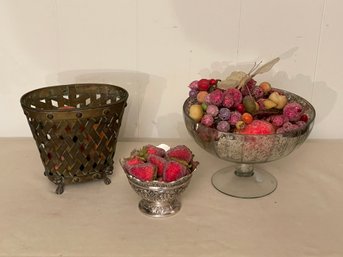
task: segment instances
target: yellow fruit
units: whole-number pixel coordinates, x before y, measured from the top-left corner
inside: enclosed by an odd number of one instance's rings
[[[203,103],[205,101],[205,97],[209,94],[208,93],[207,91],[200,91],[197,95],[197,100],[199,103]]]
[[[274,92],[269,95],[269,99],[276,103],[278,105],[274,108],[280,109],[284,109],[283,108],[287,103],[288,101],[286,96],[285,95],[281,95],[277,92]]]
[[[193,104],[192,106],[191,104],[189,111],[189,115],[194,121],[199,122],[201,119],[203,115],[203,109],[201,105],[197,104]]]
[[[267,99],[263,101],[263,104],[266,109],[271,109],[277,106],[277,104],[271,100],[269,99]]]

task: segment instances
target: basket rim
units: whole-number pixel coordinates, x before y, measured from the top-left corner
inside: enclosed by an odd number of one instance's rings
[[[23,109],[27,109],[31,111],[38,112],[77,112],[81,110],[96,109],[104,109],[102,108],[113,106],[120,103],[126,102],[129,96],[129,94],[127,90],[119,86],[111,84],[105,83],[93,83],[89,82],[87,83],[75,83],[56,85],[42,87],[31,90],[27,92],[20,97],[20,102]],[[23,103],[25,98],[29,95],[35,92],[41,91],[47,89],[60,88],[64,87],[68,87],[70,86],[106,86],[110,87],[115,88],[122,91],[124,93],[124,97],[118,101],[114,103],[106,104],[95,107],[87,107],[68,109],[58,109],[40,110],[42,109],[33,108]]]

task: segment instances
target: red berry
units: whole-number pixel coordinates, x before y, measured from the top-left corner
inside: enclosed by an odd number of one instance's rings
[[[307,114],[304,114],[300,117],[300,121],[308,122],[309,118]]]
[[[210,79],[209,84],[210,82],[211,87],[212,86],[217,84],[217,80],[215,79]]]
[[[245,112],[245,108],[243,104],[244,103],[241,103],[237,105],[236,108],[237,111],[242,114]]]

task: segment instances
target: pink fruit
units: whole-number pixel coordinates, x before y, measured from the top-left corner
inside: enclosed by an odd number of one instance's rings
[[[155,179],[157,174],[157,171],[156,166],[151,163],[144,163],[142,164],[138,164],[134,166],[130,167],[130,168],[128,171],[128,173],[140,180],[143,181],[151,181]]]
[[[291,102],[293,103],[288,103],[284,106],[283,110],[283,114],[290,120],[288,121],[299,121],[303,114],[303,110],[302,105],[296,102]]]
[[[224,94],[223,93],[220,89],[217,89],[213,91],[214,92],[209,93],[209,100],[211,104],[218,106],[220,106],[224,98]]]
[[[229,108],[233,106],[234,106],[235,103],[233,97],[231,95],[225,94],[224,93],[223,103],[222,101],[222,106],[225,107]]]
[[[261,134],[262,135],[271,134],[275,133],[275,130],[272,124],[266,121],[260,120],[253,120],[252,123],[246,125],[243,129],[238,132],[241,134],[246,134],[257,135]]]
[[[218,121],[217,127],[216,127],[218,131],[224,132],[228,132],[230,129],[230,124],[226,121],[220,121],[219,123]]]
[[[241,120],[241,118],[242,114],[236,111],[233,112],[232,111],[229,119],[230,126],[231,125],[235,126],[237,122]]]
[[[263,92],[262,88],[258,87],[255,86],[252,91],[251,94],[252,92],[252,94],[255,98],[256,99],[262,98],[264,95],[264,90]]]
[[[214,117],[218,115],[219,110],[217,106],[215,105],[208,105],[206,109],[206,113]]]
[[[168,182],[176,181],[178,179],[188,174],[188,172],[185,166],[176,161],[168,161],[163,172],[163,181]]]
[[[190,89],[194,90],[198,90],[198,81],[196,80],[192,82],[191,82],[189,86]]]
[[[272,124],[273,125],[277,127],[281,127],[284,123],[288,121],[288,120],[285,116],[281,115],[274,115],[269,118],[269,119]]]
[[[208,127],[212,126],[214,121],[214,120],[213,116],[209,114],[206,114],[202,117],[201,122],[202,124]]]
[[[236,106],[242,102],[242,98],[243,98],[242,94],[240,90],[236,88],[230,88],[226,90],[224,94],[226,96],[230,96],[232,99],[234,103],[233,105]]]

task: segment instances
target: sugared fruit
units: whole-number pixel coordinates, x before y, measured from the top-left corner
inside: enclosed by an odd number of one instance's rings
[[[189,111],[189,115],[194,121],[199,122],[201,119],[203,115],[203,110],[201,105],[197,104],[193,104],[192,106],[191,104]]]
[[[256,135],[260,134],[262,135],[271,134],[275,133],[275,130],[272,124],[266,121],[262,120],[253,120],[252,123],[248,124],[241,130],[239,130],[239,133],[242,134],[247,134]]]
[[[270,92],[271,88],[271,84],[268,82],[263,82],[261,83],[260,83],[259,87],[263,90],[264,94],[268,94],[266,93]]]

